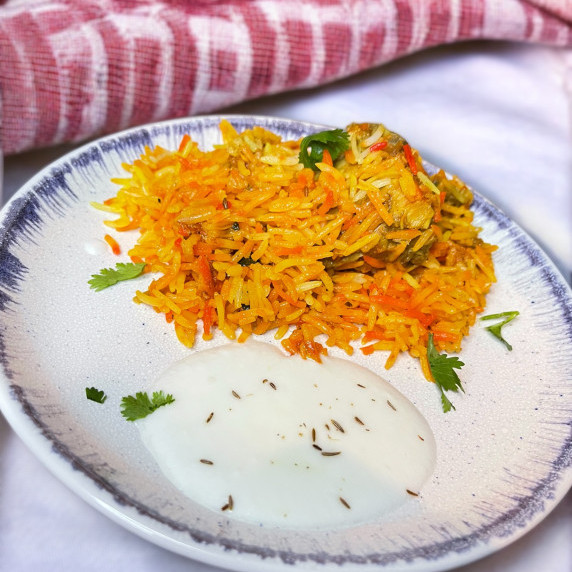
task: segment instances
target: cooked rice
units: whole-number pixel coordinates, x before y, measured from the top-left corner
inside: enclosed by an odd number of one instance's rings
[[[146,262],[146,271],[157,274],[146,291],[136,291],[134,302],[147,304],[173,324],[180,343],[192,347],[199,332],[209,341],[217,327],[230,339],[241,341],[272,330],[287,351],[318,360],[334,345],[351,355],[356,344],[364,354],[387,351],[385,365],[389,369],[402,351],[419,359],[426,379],[432,379],[425,353],[430,332],[438,349],[457,353],[476,317],[485,308],[485,297],[495,279],[491,253],[497,248],[483,242],[473,222],[471,191],[457,177],[447,178],[442,171],[431,177],[424,171],[419,154],[382,125],[349,125],[350,147],[333,165],[326,155],[316,174],[298,161],[299,141],[282,141],[277,135],[258,127],[238,134],[227,120],[220,124],[224,143],[204,152],[186,134],[176,151],[146,148],[141,158],[123,166],[130,176],[113,180],[121,187],[116,196],[97,206],[119,216],[105,224],[118,231],[140,229],[139,241],[128,253],[134,262]]]

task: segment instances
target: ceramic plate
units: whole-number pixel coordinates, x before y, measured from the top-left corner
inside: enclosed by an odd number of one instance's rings
[[[437,443],[437,468],[419,497],[376,520],[348,528],[317,531],[276,529],[239,523],[202,508],[183,496],[164,478],[140,440],[137,427],[121,418],[119,404],[122,396],[146,389],[170,363],[207,346],[201,340],[193,350],[184,349],[177,341],[170,325],[147,307],[132,303],[133,289],[145,287],[145,276],[98,293],[87,287],[90,275],[118,261],[111,252],[89,253],[89,245],[104,236],[103,215],[88,204],[112,196],[117,188],[109,179],[122,175],[121,162],[133,162],[148,144],[176,148],[183,134],[188,132],[205,149],[218,140],[219,116],[165,122],[127,131],[84,146],[47,167],[19,191],[2,211],[0,235],[0,405],[9,423],[34,452],[64,483],[105,514],[134,532],[172,551],[215,565],[237,570],[324,569],[367,570],[441,570],[475,560],[510,543],[537,524],[558,502],[572,485],[572,298],[570,289],[547,257],[522,229],[477,193],[475,199],[476,222],[486,241],[499,245],[495,258],[498,280],[488,298],[487,313],[518,310],[521,315],[503,331],[515,348],[510,353],[477,322],[462,349],[464,394],[454,396],[456,411],[444,415],[435,385],[424,382],[416,361],[403,355],[389,372],[383,371],[384,356],[364,356],[358,351],[353,359],[385,377],[416,405],[433,429]],[[321,130],[322,126],[265,117],[230,116],[239,131],[258,123],[290,139]],[[104,388],[109,398],[103,406],[85,399],[85,386]],[[120,237],[125,252],[134,234]],[[210,345],[224,343],[219,336]]]

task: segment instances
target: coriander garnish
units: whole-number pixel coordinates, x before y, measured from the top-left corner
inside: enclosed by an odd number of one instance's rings
[[[160,407],[175,402],[173,396],[169,394],[165,395],[163,391],[153,392],[151,399],[146,392],[139,392],[134,396],[130,395],[122,398],[121,405],[122,409],[121,414],[129,421],[134,421],[146,417]]]
[[[106,401],[107,397],[103,390],[99,390],[95,387],[87,388],[86,386],[85,390],[87,399],[91,400],[98,403],[102,404]]]
[[[242,266],[248,266],[252,265],[255,261],[250,257],[244,257],[238,261],[238,264]]]
[[[456,357],[449,357],[445,354],[439,354],[434,345],[432,332],[429,336],[427,348],[427,355],[431,373],[437,386],[441,392],[441,396],[443,411],[446,412],[456,409],[446,396],[444,391],[450,391],[457,392],[459,389],[464,392],[461,382],[455,370],[465,365]]]
[[[324,131],[307,136],[303,138],[300,145],[299,160],[303,165],[316,171],[320,170],[315,164],[323,161],[324,151],[327,151],[333,162],[345,151],[349,148],[349,134],[341,129],[334,129],[332,130]]]
[[[505,345],[509,351],[512,351],[512,346],[503,338],[501,330],[503,326],[507,324],[519,315],[519,311],[508,311],[503,313],[493,314],[481,317],[480,320],[488,320],[499,319],[503,321],[485,328],[491,333]]]
[[[111,268],[105,268],[101,270],[99,274],[94,274],[88,282],[91,288],[97,291],[100,291],[121,281],[129,280],[138,277],[143,271],[145,267],[146,263],[117,263],[115,269]]]

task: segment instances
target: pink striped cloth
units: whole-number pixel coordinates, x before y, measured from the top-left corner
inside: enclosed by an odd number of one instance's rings
[[[209,112],[262,95],[325,84],[431,46],[471,39],[498,39],[542,43],[557,46],[572,46],[572,0],[122,0],[0,0],[0,138],[5,155],[64,142],[73,142],[150,121]]]

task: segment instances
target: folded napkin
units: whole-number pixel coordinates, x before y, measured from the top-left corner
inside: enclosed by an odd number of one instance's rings
[[[259,96],[325,84],[431,46],[471,39],[499,39],[542,43],[557,46],[572,46],[572,0],[130,0],[0,0],[0,140],[5,154],[66,142],[73,142],[150,121],[209,112]]]

